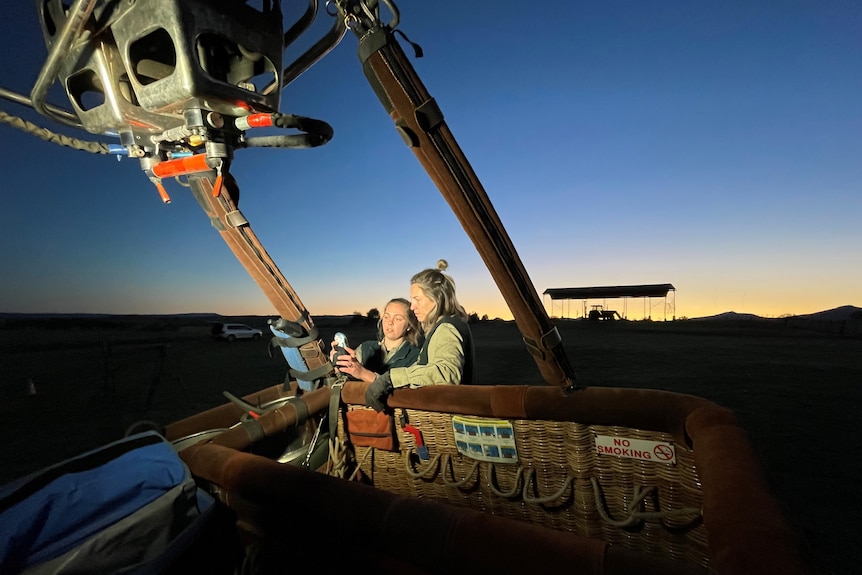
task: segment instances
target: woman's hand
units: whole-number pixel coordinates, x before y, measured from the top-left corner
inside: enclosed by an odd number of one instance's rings
[[[351,348],[347,347],[340,347],[340,344],[336,341],[331,342],[331,343],[331,349],[329,355],[330,362],[335,363],[337,368],[338,366],[336,355],[340,361],[340,359],[349,356],[355,358],[355,350]]]
[[[339,356],[335,365],[337,370],[341,372],[349,375],[355,379],[368,382],[374,381],[377,376],[377,374],[367,369],[357,360],[354,349],[345,346],[345,353]]]
[[[335,362],[335,355],[337,351],[335,348],[340,347],[340,343],[334,339],[330,344],[330,349],[329,356],[330,362]],[[341,348],[344,349],[350,349],[348,348]],[[350,352],[353,352],[352,348]]]

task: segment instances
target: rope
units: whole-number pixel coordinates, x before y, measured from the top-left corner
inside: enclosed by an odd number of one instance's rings
[[[4,123],[18,129],[51,143],[76,149],[92,153],[103,154],[109,154],[109,149],[107,144],[82,140],[56,133],[18,117],[0,111],[0,122]]]
[[[347,471],[347,446],[342,442],[338,436],[329,439],[329,458],[327,464],[326,474],[332,476],[340,478],[344,478]]]
[[[553,501],[559,500],[572,483],[574,479],[573,475],[568,475],[562,486],[557,493],[549,496],[532,498],[528,494],[528,489],[531,483],[531,479],[535,473],[535,469],[531,468],[527,468],[524,479],[524,485],[522,494],[524,502],[531,503],[535,503],[540,504],[549,503]]]
[[[590,480],[592,484],[597,508],[602,519],[617,527],[627,527],[645,520],[659,520],[670,517],[690,516],[694,515],[701,516],[702,510],[698,508],[685,508],[670,510],[649,512],[636,510],[641,503],[645,501],[646,497],[654,492],[656,488],[652,486],[644,488],[635,485],[631,507],[627,505],[625,511],[627,515],[624,519],[618,520],[613,519],[606,511],[604,498],[598,480],[591,476]]]
[[[348,463],[349,443],[341,441],[340,437],[336,436],[329,440],[329,457],[325,471],[326,475],[332,476],[344,479],[348,470]],[[356,478],[367,458],[374,448],[368,448],[365,453],[362,459],[356,466],[354,470],[349,477],[345,477],[348,481],[352,481]]]
[[[351,475],[348,479],[348,481],[353,481],[357,475],[360,471],[362,466],[365,462],[369,455],[374,451],[375,447],[368,447],[360,462],[357,464],[355,469]]]
[[[406,472],[408,476],[414,479],[425,478],[430,479],[436,474],[439,467],[438,464],[440,460],[440,454],[435,454],[423,471],[414,472],[411,463],[411,456],[414,452],[412,448],[405,452],[404,460]]]
[[[656,511],[643,511],[637,510],[647,497],[655,493],[657,488],[653,486],[648,487],[634,486],[634,493],[630,504],[626,505],[625,518],[615,519],[607,512],[605,499],[597,478],[590,477],[597,509],[601,519],[616,527],[628,527],[643,521],[650,520],[662,522],[664,518],[702,516],[702,509],[689,507]],[[575,476],[568,475],[559,490],[551,495],[541,497],[532,497],[528,494],[537,471],[533,468],[520,466],[517,471],[512,489],[505,492],[500,489],[497,484],[495,464],[490,463],[488,487],[496,495],[509,499],[516,497],[520,493],[525,503],[545,504],[560,500],[572,486]],[[404,452],[405,469],[408,476],[414,479],[433,479],[442,466],[441,479],[447,487],[463,487],[476,472],[478,478],[480,461],[476,460],[463,480],[455,480],[451,454],[435,454],[426,466],[414,471],[413,459],[414,449],[410,448]],[[330,461],[338,461],[344,450],[336,437],[335,443],[330,439]],[[349,479],[353,479],[374,448],[368,448],[361,461]],[[452,471],[452,481],[447,478],[445,471],[447,465]],[[519,488],[523,476],[523,488]]]
[[[462,487],[472,477],[473,473],[477,471],[479,464],[478,460],[474,461],[473,466],[463,480],[457,481],[449,481],[446,476],[445,470],[447,467],[451,470],[453,480],[454,478],[454,468],[452,464],[452,459],[450,454],[446,454],[444,460],[442,478],[445,485],[452,487]],[[478,480],[478,473],[477,478]]]
[[[496,475],[496,465],[493,463],[490,464],[489,483],[489,487],[494,494],[507,499],[515,497],[520,491],[519,487],[521,478],[523,473],[523,467],[519,467],[516,473],[514,483],[512,488],[510,491],[506,492],[501,491],[497,486]]]

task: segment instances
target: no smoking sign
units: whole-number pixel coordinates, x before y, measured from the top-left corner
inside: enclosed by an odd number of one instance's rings
[[[610,455],[660,463],[676,464],[676,457],[674,445],[670,443],[621,437],[596,435],[596,449],[598,454],[605,455]]]

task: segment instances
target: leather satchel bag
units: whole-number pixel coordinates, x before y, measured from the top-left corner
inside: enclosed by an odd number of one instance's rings
[[[346,432],[350,442],[355,446],[372,447],[389,451],[397,451],[397,437],[395,426],[394,415],[365,408],[353,408],[347,410],[345,420]]]

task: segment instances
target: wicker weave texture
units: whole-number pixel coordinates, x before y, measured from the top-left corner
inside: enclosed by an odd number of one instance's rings
[[[397,425],[399,451],[391,452],[355,447],[355,460],[376,488],[407,496],[427,498],[607,541],[637,551],[657,554],[694,565],[709,566],[707,533],[699,514],[702,498],[693,452],[684,445],[675,444],[676,465],[597,453],[596,435],[674,443],[669,434],[620,427],[590,426],[572,422],[512,420],[518,457],[518,463],[493,463],[475,460],[458,452],[452,426],[452,414],[405,409],[409,424],[420,430],[431,457],[427,461],[417,458],[415,437]],[[339,421],[339,438],[346,442],[343,421]],[[633,511],[642,515],[630,519],[630,525],[621,525]],[[348,409],[365,409],[351,405]]]

